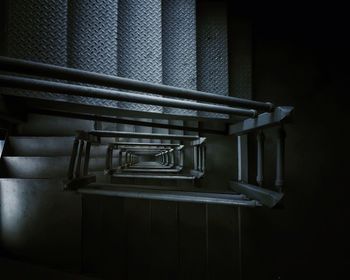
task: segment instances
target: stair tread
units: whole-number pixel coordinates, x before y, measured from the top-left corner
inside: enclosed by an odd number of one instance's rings
[[[26,156],[70,156],[72,149],[74,141],[74,136],[9,136],[9,142],[10,151],[11,155]],[[91,156],[105,156],[107,147],[107,145],[103,144],[101,145],[92,145],[91,150]]]
[[[54,178],[63,177],[67,176],[67,173],[70,160],[70,156],[56,156],[52,157],[46,156],[33,157],[29,156],[7,156],[3,157],[3,161],[6,173],[4,177],[17,178]],[[105,157],[99,157],[95,158],[90,158],[90,165],[89,172],[101,171],[105,169]]]

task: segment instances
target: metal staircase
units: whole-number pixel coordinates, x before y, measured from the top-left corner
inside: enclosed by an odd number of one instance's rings
[[[240,207],[277,206],[283,198],[284,126],[294,108],[251,100],[251,64],[245,55],[247,38],[245,32],[236,47],[237,62],[231,68],[239,72],[233,96],[229,96],[226,9],[222,2],[186,0],[129,0],[77,1],[27,0],[10,2],[8,6],[8,53],[0,58],[0,94],[7,110],[5,123],[8,131],[2,139],[1,168],[1,203],[2,247],[7,254],[70,269],[80,268],[87,274],[135,279],[147,274],[154,278],[176,278],[214,279],[213,275],[240,274]],[[278,132],[276,139],[276,180],[274,186],[268,186],[264,180],[264,130],[275,127]],[[247,178],[252,166],[248,162],[248,138],[256,135],[256,184]],[[221,265],[227,263],[226,270],[220,272]],[[235,152],[231,146],[238,146]]]

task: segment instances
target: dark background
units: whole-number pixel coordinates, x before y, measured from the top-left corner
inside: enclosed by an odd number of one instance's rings
[[[280,1],[253,3],[253,0],[229,5],[231,15],[251,19],[253,23],[254,99],[259,100],[269,100],[275,103],[295,106],[293,123],[287,126],[286,151],[286,176],[285,197],[282,210],[255,209],[243,211],[243,279],[315,279],[319,278],[336,279],[347,279],[350,275],[346,268],[350,265],[349,252],[349,185],[347,176],[349,167],[348,130],[349,115],[348,111],[349,79],[348,69],[349,31],[347,10],[344,3],[333,1]],[[274,152],[272,144],[267,140],[269,151]],[[267,175],[267,180],[272,183],[273,173]]]

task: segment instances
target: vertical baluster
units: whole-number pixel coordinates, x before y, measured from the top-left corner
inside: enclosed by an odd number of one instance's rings
[[[283,128],[284,127],[282,127],[278,129],[277,143],[276,160],[276,177],[275,184],[276,188],[280,191],[284,183],[284,152],[285,136],[285,132]]]
[[[89,140],[86,144],[85,152],[84,163],[83,172],[83,176],[87,176],[88,175],[89,165],[90,155],[91,147],[91,143]]]
[[[237,140],[238,150],[238,181],[243,182],[248,182],[248,146],[247,141],[248,143],[248,139],[247,135],[241,135],[243,136],[238,136]]]
[[[198,155],[197,146],[193,146],[194,154],[194,160],[193,158],[194,162],[194,170],[197,170],[198,168]]]
[[[264,143],[265,137],[263,131],[259,131],[257,135],[257,175],[256,180],[258,184],[258,185],[262,186],[263,185],[264,175],[263,177],[264,169]]]
[[[201,147],[202,160],[201,169],[202,172],[205,172],[205,168],[206,152],[206,146],[202,144]]]
[[[84,147],[84,140],[80,140],[79,143],[78,153],[76,167],[75,172],[75,176],[76,178],[80,177],[81,167],[82,156]]]
[[[77,152],[79,144],[79,141],[76,137],[73,144],[73,146],[70,161],[68,171],[68,176],[67,176],[69,180],[73,179],[74,174],[74,170],[77,154]]]

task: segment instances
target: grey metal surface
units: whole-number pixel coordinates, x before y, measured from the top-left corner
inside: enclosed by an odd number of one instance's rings
[[[7,44],[8,55],[12,57],[20,58],[63,66],[66,66],[67,56],[67,0],[28,0],[24,1],[20,0],[12,0],[8,2],[8,33]],[[12,94],[23,95],[32,95],[27,91],[11,90]],[[41,97],[48,97],[52,98],[62,96],[55,94],[51,94],[41,93]]]
[[[81,199],[73,193],[63,192],[63,186],[60,180],[34,179],[0,179],[1,201],[0,200],[1,212],[1,224],[2,252],[7,253],[13,257],[24,259],[30,262],[45,264],[70,270],[79,267],[80,262],[81,242]]]
[[[236,124],[230,125],[229,130],[229,134],[242,135],[255,130],[277,125],[286,120],[290,117],[294,109],[293,107],[289,106],[279,106],[281,107],[276,107],[274,112],[270,113],[263,113],[258,115],[257,118],[250,118]]]
[[[133,188],[104,184],[91,184],[86,188],[79,189],[78,192],[84,194],[92,194],[99,195],[123,197],[143,199],[148,199],[172,201],[187,202],[197,203],[220,204],[225,204],[229,205],[253,207],[258,206],[257,202],[255,201],[244,199],[239,195],[235,194],[209,193],[201,192],[192,192],[175,190],[157,189],[149,189],[133,187]]]
[[[197,65],[196,50],[196,0],[166,0],[162,2],[162,34],[163,48],[162,52],[163,80],[163,84],[190,89],[196,89],[197,85],[197,73],[196,69]],[[189,114],[196,115],[196,111],[192,111],[175,108],[164,108],[165,112],[180,114]]]
[[[284,194],[282,193],[272,191],[261,187],[248,184],[239,182],[231,181],[230,184],[231,189],[238,193],[244,194],[245,195],[251,199],[257,200],[258,201],[262,204],[268,207],[273,207],[283,198]]]
[[[161,0],[155,0],[145,1],[141,0],[118,0],[118,7],[119,14],[118,21],[118,74],[123,77],[133,78],[137,80],[146,81],[157,83],[161,83],[162,79],[161,22]],[[159,106],[121,102],[119,104],[121,108],[125,108],[143,111],[153,111],[162,112],[162,107]],[[135,132],[152,132],[152,128],[140,127],[135,127]]]
[[[12,0],[8,2],[8,52],[10,56],[20,58],[48,63],[65,66],[67,53],[66,47],[67,37],[67,0]]]
[[[112,174],[113,178],[125,178],[144,179],[153,179],[172,180],[193,180],[197,177],[190,175],[171,175],[157,174],[159,175],[153,174],[129,174],[123,173],[121,174]]]
[[[12,155],[23,156],[59,156],[70,155],[72,148],[74,137],[73,136],[63,137],[28,137],[14,136],[10,136],[9,139],[10,150]]]
[[[202,91],[211,92],[214,94],[223,95],[228,95],[229,91],[228,84],[228,68],[227,23],[227,7],[225,2],[215,1],[200,1],[198,4],[198,37],[198,56],[197,66],[198,76],[198,89]],[[199,115],[214,116],[216,114],[209,114],[206,112],[200,112]]]
[[[67,49],[67,66],[89,71],[117,76],[117,33],[118,11],[118,0],[104,0],[100,1],[88,0],[77,0],[68,2],[68,16]],[[79,97],[69,97],[69,100],[99,105],[106,105],[116,107],[118,102],[114,101],[89,98]]]
[[[121,137],[126,138],[124,137],[133,138],[143,138],[143,139],[147,138],[160,139],[181,140],[188,141],[197,140],[198,138],[197,136],[185,135],[160,134],[150,133],[140,133],[113,131],[108,131],[95,130],[87,132],[89,133],[89,134],[101,137]]]

